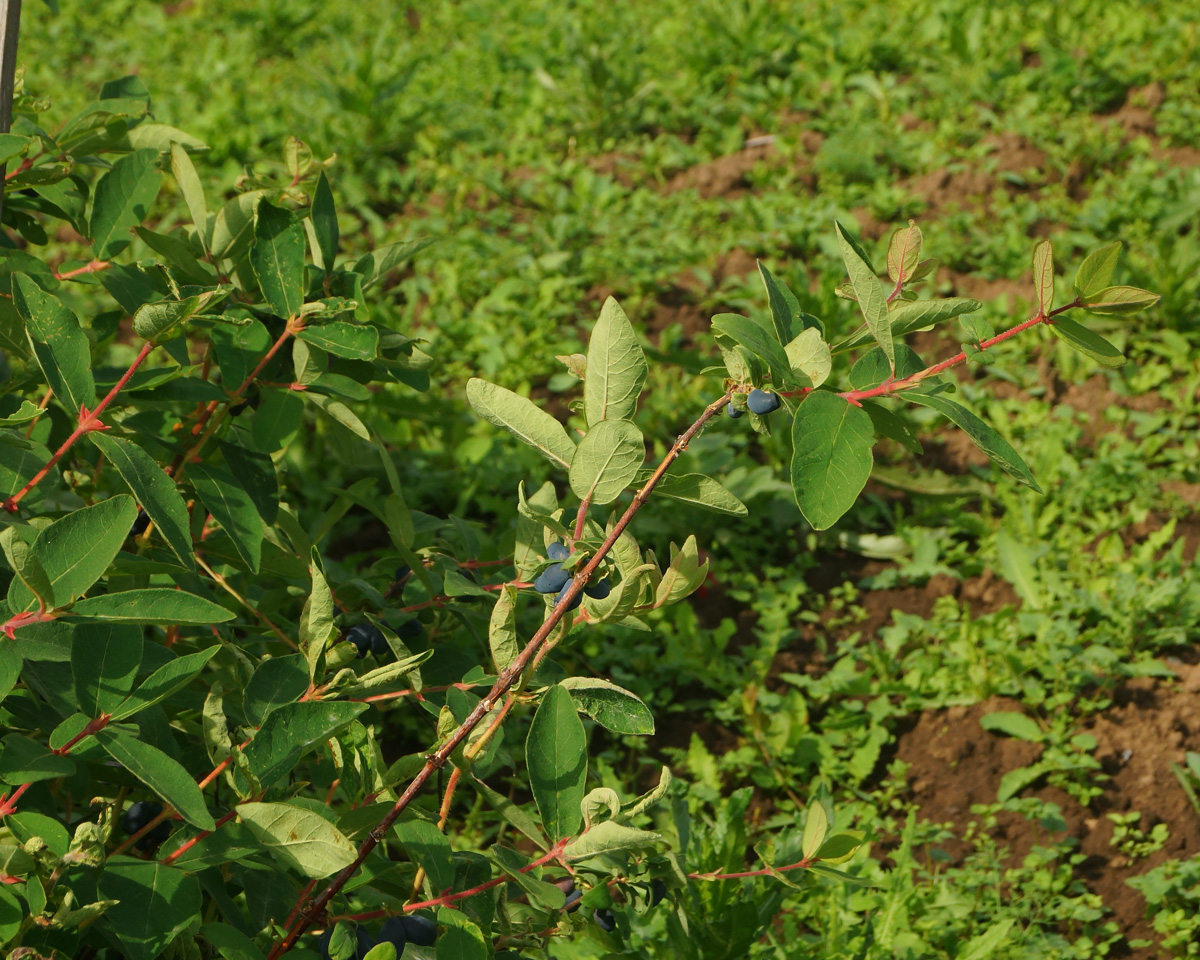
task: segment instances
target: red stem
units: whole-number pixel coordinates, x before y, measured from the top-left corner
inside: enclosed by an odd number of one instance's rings
[[[126,372],[93,410],[89,411],[85,408],[81,408],[77,427],[53,455],[48,463],[18,491],[3,502],[3,509],[10,513],[15,513],[19,502],[49,473],[62,457],[79,438],[92,431],[106,429],[100,424],[99,417],[127,383],[136,370],[154,348],[155,344],[146,342]]]
[[[55,278],[59,280],[67,280],[82,275],[90,274],[102,271],[112,266],[112,262],[100,260],[94,260],[81,267],[68,271],[54,274]]]

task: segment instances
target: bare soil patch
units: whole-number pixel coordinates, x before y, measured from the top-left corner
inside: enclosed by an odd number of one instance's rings
[[[1065,835],[1075,838],[1087,859],[1077,868],[1078,877],[1103,899],[1126,939],[1155,939],[1151,926],[1144,920],[1145,904],[1140,894],[1124,882],[1171,858],[1186,858],[1200,852],[1200,820],[1170,769],[1171,763],[1182,763],[1200,730],[1200,665],[1176,664],[1180,681],[1166,682],[1147,678],[1130,681],[1116,691],[1113,706],[1084,725],[1098,742],[1094,753],[1108,777],[1103,794],[1085,808],[1063,791],[1036,784],[1024,793],[1057,804],[1067,824]],[[971,805],[994,802],[1003,774],[1037,760],[1041,746],[985,731],[978,723],[985,714],[1000,710],[1021,710],[1020,704],[997,698],[976,705],[922,713],[915,726],[898,738],[897,757],[908,764],[909,795],[926,821],[950,824],[958,833],[941,847],[958,861],[968,850],[961,838]],[[1113,824],[1105,814],[1141,811],[1140,829],[1147,832],[1156,824],[1165,823],[1171,833],[1164,848],[1141,859],[1131,859],[1111,844]],[[1035,845],[1046,842],[1039,827],[1019,815],[1003,815],[993,835],[1010,849],[1009,862],[1016,863]],[[1127,949],[1125,955],[1147,960],[1159,955],[1153,948]]]

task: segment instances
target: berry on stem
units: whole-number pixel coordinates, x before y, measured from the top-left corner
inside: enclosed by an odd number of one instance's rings
[[[607,909],[598,909],[594,911],[593,918],[596,924],[608,933],[616,928],[616,918],[612,911]]]
[[[409,941],[418,946],[433,946],[437,937],[437,926],[432,920],[425,916],[417,914],[410,914],[399,918]]]
[[[378,644],[385,650],[389,649],[385,639],[377,627],[369,622],[363,622],[351,628],[346,634],[344,640],[354,644],[358,651],[357,656],[361,659],[369,652],[373,651]]]
[[[781,399],[777,394],[756,389],[752,389],[748,395],[747,400],[747,406],[750,411],[761,416],[769,414],[781,406]]]
[[[561,562],[557,562],[546,568],[534,581],[534,588],[537,592],[545,594],[559,592],[570,579],[570,575],[563,569]]]
[[[554,599],[554,604],[557,605],[565,596],[571,585],[570,581],[567,581],[557,593]],[[582,593],[576,595],[567,608],[568,611],[573,610],[580,605],[582,598]]]
[[[590,598],[595,599],[605,599],[611,594],[611,587],[609,578],[605,577],[597,581],[586,585],[583,592]]]
[[[744,412],[736,407],[732,401],[726,406],[726,415],[732,419],[738,419],[744,417]]]
[[[547,555],[550,560],[565,560],[570,554],[570,549],[560,542],[556,541],[550,544],[547,548]]]

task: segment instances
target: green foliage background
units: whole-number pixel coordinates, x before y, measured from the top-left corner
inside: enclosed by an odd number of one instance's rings
[[[723,269],[731,249],[761,257],[802,296],[805,307],[848,332],[858,320],[831,293],[844,275],[830,221],[897,224],[928,209],[916,185],[934,171],[985,170],[976,193],[921,218],[929,249],[956,275],[1021,280],[1033,237],[1049,232],[1064,263],[1109,239],[1126,243],[1120,280],[1164,293],[1157,309],[1104,330],[1134,362],[1102,376],[1104,408],[1070,397],[1098,368],[1047,337],[1014,340],[992,370],[1013,389],[961,388],[1007,430],[1047,493],[1041,497],[986,467],[947,477],[896,454],[891,497],[874,488],[834,530],[813,535],[785,492],[785,446],[722,425],[692,444],[698,470],[724,470],[751,517],[728,519],[650,505],[638,538],[658,548],[700,526],[716,582],[751,629],[682,606],[664,614],[652,634],[591,633],[571,651],[581,665],[634,690],[680,738],[593,744],[602,781],[628,789],[660,754],[690,780],[693,812],[720,825],[739,821],[754,793],[757,831],[791,825],[818,774],[889,851],[889,865],[864,861],[879,889],[857,890],[824,881],[798,898],[750,950],[752,956],[1102,957],[1119,936],[1099,899],[1082,884],[1071,840],[1053,832],[1021,864],[1001,870],[987,834],[974,830],[967,859],[950,865],[929,854],[946,835],[913,815],[898,769],[887,766],[898,732],[921,710],[1006,696],[1019,701],[1064,752],[1055,781],[1086,798],[1095,772],[1070,740],[1127,677],[1167,672],[1159,658],[1194,645],[1200,586],[1179,534],[1192,521],[1184,495],[1196,482],[1200,177],[1200,20],[1190,3],[969,3],[491,2],[359,6],[292,1],[62,4],[59,15],[29,3],[21,33],[28,86],[69,116],[109,78],[137,71],[153,92],[156,119],[185,128],[211,147],[196,162],[212,195],[296,134],[333,165],[344,242],[353,250],[420,236],[436,239],[375,303],[385,324],[425,339],[435,360],[427,393],[393,385],[369,401],[399,450],[409,505],[433,515],[458,514],[493,535],[517,481],[539,482],[547,466],[469,413],[462,386],[472,374],[551,399],[574,384],[553,356],[581,351],[603,291],[615,291],[636,323],[652,321],[667,290],[706,313],[762,308],[759,280]],[[832,604],[847,624],[862,616],[864,591],[989,572],[1011,583],[1022,607],[979,615],[947,598],[927,617],[897,615],[876,639],[846,631],[822,648],[827,671],[780,675],[775,658]],[[660,453],[709,396],[710,384],[653,363],[639,422]],[[735,192],[703,197],[694,187],[667,189],[679,173],[742,149],[747,136],[776,135],[774,155],[749,170]],[[1153,890],[1154,922],[1184,957],[1195,922],[1194,861],[1181,860]],[[310,484],[313,511],[365,471],[332,437],[320,462],[289,462],[292,489]],[[865,583],[822,587],[821,571],[861,554],[895,560]],[[1133,90],[1161,83],[1152,136],[1122,123],[1119,112]],[[1043,152],[1039,168],[995,169],[995,135],[1020,137]],[[682,330],[668,325],[657,339],[658,357],[693,371],[704,365]],[[999,328],[1028,315],[1028,295],[989,298],[982,315]],[[351,535],[334,551],[347,571],[372,559]],[[555,942],[552,956],[602,956],[604,945]],[[1027,798],[1007,805],[1053,826],[1055,813]],[[667,956],[660,929],[638,941],[650,956]],[[722,751],[700,733],[720,727]],[[1147,541],[1146,520],[1167,524]]]

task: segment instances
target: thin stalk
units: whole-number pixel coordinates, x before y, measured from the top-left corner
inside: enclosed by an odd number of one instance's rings
[[[106,429],[100,422],[99,417],[126,384],[140,365],[154,348],[154,343],[146,342],[126,372],[93,410],[89,411],[85,408],[81,408],[77,426],[54,454],[48,463],[18,491],[3,502],[3,509],[10,513],[15,513],[21,500],[41,482],[76,441],[86,434],[97,430]]]

